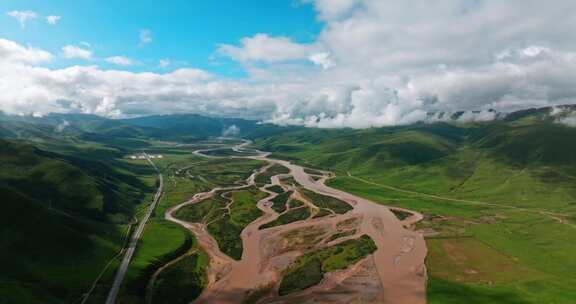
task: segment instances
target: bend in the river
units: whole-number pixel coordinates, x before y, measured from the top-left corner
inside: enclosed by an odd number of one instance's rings
[[[185,206],[199,202],[222,190],[235,190],[254,185],[255,176],[272,164],[279,164],[288,168],[292,177],[301,185],[309,190],[322,194],[335,197],[350,204],[354,209],[344,215],[295,222],[276,227],[274,231],[289,231],[296,228],[327,223],[333,224],[347,217],[356,216],[362,220],[359,230],[373,239],[378,249],[372,254],[383,291],[378,296],[375,303],[396,303],[415,304],[426,303],[426,271],[424,262],[427,251],[422,233],[405,228],[423,218],[420,214],[407,210],[414,215],[402,222],[392,213],[388,207],[337,189],[325,185],[326,176],[316,181],[300,166],[286,161],[269,158],[269,153],[260,152],[259,156],[232,156],[260,160],[270,164],[253,173],[247,180],[247,185],[224,188],[215,188],[210,191],[194,195],[192,199],[166,211],[166,218],[191,230],[211,259],[208,286],[194,303],[238,303],[247,291],[259,288],[268,284],[277,283],[280,278],[277,269],[273,269],[262,260],[262,238],[266,230],[259,230],[260,226],[277,218],[278,214],[270,208],[269,201],[275,194],[261,187],[260,189],[271,195],[258,202],[257,206],[264,214],[245,228],[241,235],[244,251],[240,261],[235,261],[221,252],[216,242],[208,232],[205,225],[188,223],[173,217],[174,212]],[[246,141],[232,149],[240,153],[250,142]],[[271,179],[273,184],[280,184],[277,175]],[[202,154],[207,150],[196,150],[195,154],[212,157]]]

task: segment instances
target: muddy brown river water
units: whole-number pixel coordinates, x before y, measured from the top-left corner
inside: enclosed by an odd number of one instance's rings
[[[299,255],[310,249],[296,246],[292,248],[279,248],[286,245],[279,241],[289,232],[298,231],[316,231],[327,236],[335,232],[338,225],[347,219],[356,219],[356,232],[343,240],[366,234],[373,239],[378,248],[372,255],[345,270],[326,274],[324,280],[318,285],[296,293],[281,297],[272,292],[257,303],[368,303],[419,304],[426,303],[426,270],[424,262],[427,251],[422,233],[409,229],[413,224],[422,219],[421,215],[412,211],[400,209],[413,215],[402,221],[391,212],[389,207],[325,185],[328,175],[324,176],[316,181],[299,166],[286,161],[269,158],[265,152],[258,156],[245,156],[245,157],[264,161],[270,164],[254,173],[247,179],[245,186],[237,186],[226,188],[216,188],[209,192],[195,194],[190,200],[166,211],[165,218],[187,228],[194,233],[200,245],[207,253],[211,259],[208,271],[208,285],[198,299],[193,303],[240,303],[248,292],[264,288],[277,289],[284,269]],[[350,204],[354,209],[342,215],[335,215],[295,222],[289,224],[263,230],[259,230],[260,225],[273,221],[279,216],[270,206],[269,200],[278,194],[259,188],[271,195],[257,203],[258,208],[263,211],[263,215],[242,230],[243,252],[241,260],[236,261],[221,252],[216,241],[208,232],[204,224],[186,222],[176,218],[172,215],[182,207],[202,201],[220,190],[232,190],[244,188],[254,184],[255,176],[273,164],[279,164],[288,168],[292,177],[303,187],[321,194],[335,197]],[[278,176],[274,176],[271,184],[286,186],[280,183]],[[240,151],[249,143],[244,143],[233,148],[236,151]],[[196,154],[203,155],[201,151],[195,151]],[[325,245],[318,243],[318,248]]]

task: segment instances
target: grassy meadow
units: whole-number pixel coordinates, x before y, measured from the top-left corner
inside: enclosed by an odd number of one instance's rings
[[[325,273],[336,270],[344,269],[349,266],[354,264],[378,249],[372,239],[366,235],[364,235],[356,239],[347,240],[336,245],[310,252],[298,257],[290,267],[286,270],[279,287],[279,295],[285,295],[305,289],[318,284],[323,278]]]

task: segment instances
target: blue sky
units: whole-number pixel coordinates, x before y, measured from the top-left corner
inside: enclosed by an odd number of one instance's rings
[[[112,56],[126,56],[139,63],[122,69],[137,71],[163,71],[158,66],[159,59],[169,59],[172,63],[166,70],[185,67],[194,67],[225,76],[240,76],[244,74],[243,69],[233,61],[221,56],[214,56],[219,44],[237,44],[240,38],[264,32],[273,36],[286,36],[297,42],[312,42],[322,27],[318,22],[312,5],[298,4],[296,0],[248,1],[226,0],[220,1],[197,0],[193,1],[179,0],[164,1],[144,0],[139,1],[85,0],[72,1],[68,0],[43,1],[23,0],[3,0],[0,5],[0,37],[46,50],[57,55],[64,45],[75,45],[85,48],[89,48],[80,44],[84,42],[89,43],[94,59],[89,62],[104,68],[119,68],[106,63],[103,59]],[[13,10],[24,11],[29,10],[38,13],[37,18],[28,21],[26,27],[22,28],[16,20],[5,13]],[[85,63],[79,60],[56,58],[47,65],[55,68]],[[142,46],[139,41],[139,34],[142,29],[149,30],[153,41]],[[49,15],[62,16],[56,25],[48,25],[43,18]]]

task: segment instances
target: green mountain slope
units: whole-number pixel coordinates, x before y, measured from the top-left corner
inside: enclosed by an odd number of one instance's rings
[[[86,291],[103,268],[118,251],[123,241],[124,230],[145,194],[154,189],[135,176],[119,170],[104,161],[92,160],[44,151],[30,145],[0,140],[0,193],[2,197],[0,237],[0,263],[2,270],[0,274],[0,295],[5,303],[70,303],[76,301]]]
[[[165,115],[151,116],[122,120],[123,123],[133,126],[155,129],[155,131],[148,134],[156,138],[188,140],[199,139],[210,137],[227,136],[237,136],[249,132],[257,127],[256,121],[231,118],[221,118],[207,117],[194,114],[176,114],[174,115]]]
[[[572,287],[576,282],[576,276],[569,269],[576,269],[576,189],[576,129],[556,123],[548,115],[550,108],[511,115],[505,120],[482,123],[456,124],[421,124],[401,127],[358,130],[327,130],[293,131],[277,136],[256,138],[256,144],[263,150],[272,151],[274,156],[333,171],[338,174],[331,185],[385,204],[412,209],[423,213],[426,219],[417,226],[427,232],[429,284],[428,293],[430,303],[466,303],[472,300],[480,303],[572,303],[576,296]]]

